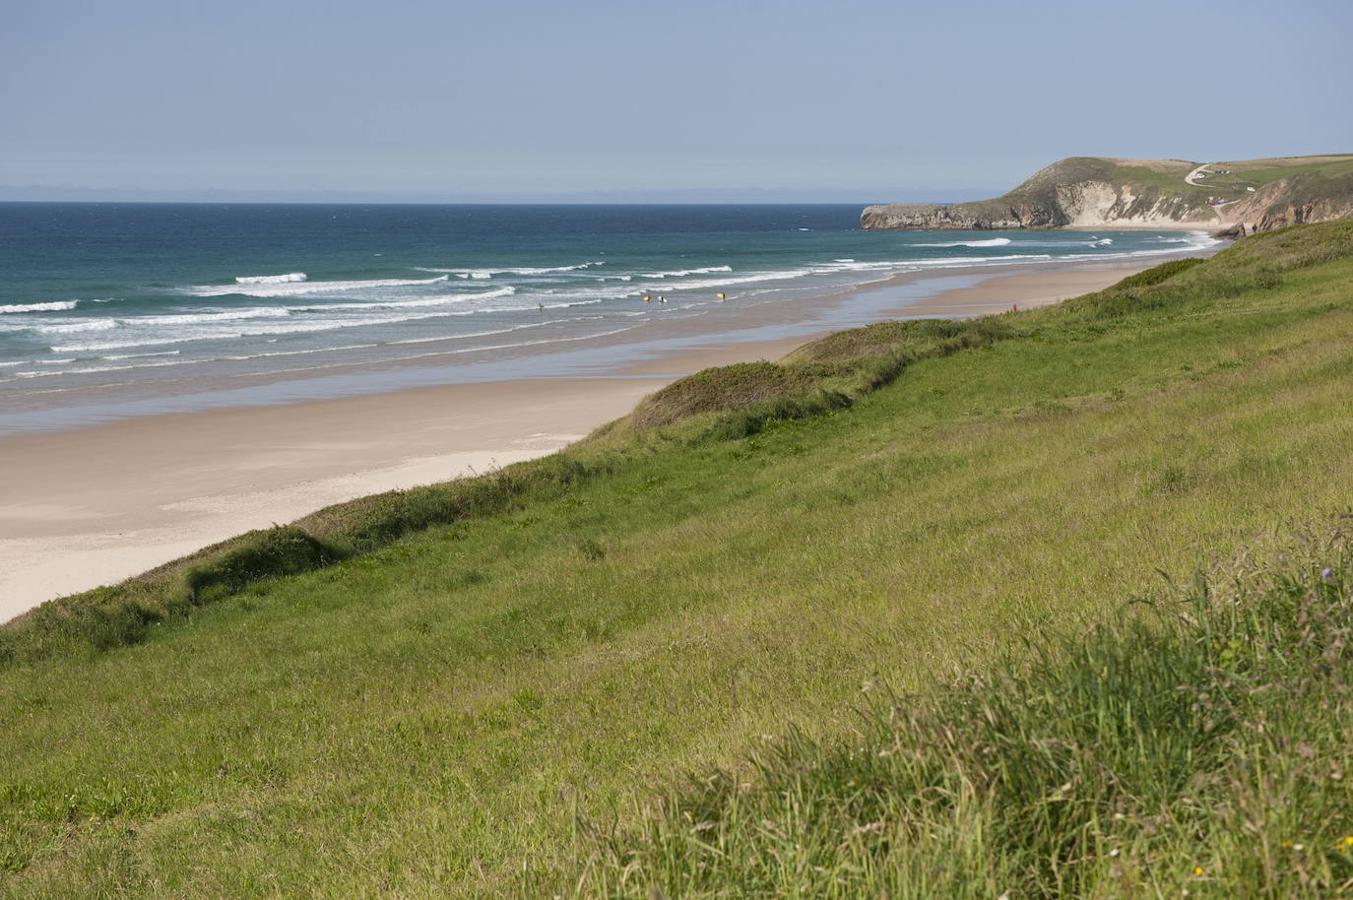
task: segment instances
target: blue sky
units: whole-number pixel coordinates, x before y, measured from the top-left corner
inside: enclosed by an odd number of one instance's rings
[[[1345,2],[1118,3],[1002,2],[765,2],[761,0],[626,2],[253,2],[5,0],[0,43],[0,198],[519,200],[843,200],[962,198],[1011,186],[1038,167],[1064,155],[1086,154],[1210,159],[1353,150],[1353,5]]]

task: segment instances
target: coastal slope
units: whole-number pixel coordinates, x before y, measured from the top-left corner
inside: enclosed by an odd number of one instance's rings
[[[1197,227],[1240,235],[1290,225],[1339,219],[1353,214],[1353,155],[1329,155],[1207,163],[1171,159],[1140,160],[1077,156],[1052,163],[1000,198],[953,204],[892,204],[866,207],[860,218],[866,230],[973,230],[1077,227],[1114,228],[1147,227]]]
[[[1176,259],[1060,305],[972,319],[887,322],[819,338],[778,361],[711,368],[650,395],[631,414],[559,453],[470,479],[364,498],[225,543],[124,584],[47,604],[0,629],[0,892],[8,896],[1014,896],[1343,896],[1353,887],[1351,553],[1345,514],[1353,481],[1353,222],[1261,233],[1205,259]],[[1312,530],[1300,554],[1255,544],[1296,524]]]

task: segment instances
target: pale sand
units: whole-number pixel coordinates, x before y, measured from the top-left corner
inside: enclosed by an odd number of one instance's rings
[[[326,505],[377,492],[439,481],[550,453],[631,409],[640,398],[685,373],[735,361],[779,358],[806,340],[799,337],[783,341],[695,346],[608,378],[540,379],[413,389],[371,396],[147,417],[69,431],[0,437],[0,621],[5,621],[48,599],[117,581],[246,530],[288,522]],[[897,315],[976,315],[1041,305],[1104,287],[1159,260],[1021,272],[993,270],[977,286],[949,291],[894,310]]]

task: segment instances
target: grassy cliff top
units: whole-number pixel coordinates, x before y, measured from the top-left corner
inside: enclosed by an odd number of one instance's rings
[[[127,584],[52,603],[0,634],[0,895],[575,894],[676,895],[889,894],[1030,895],[1335,895],[1349,888],[1350,747],[1347,552],[1330,535],[1353,492],[1353,224],[1331,223],[1249,237],[1208,260],[1172,262],[1057,307],[962,322],[885,323],[812,342],[780,363],[713,369],[656,394],[632,414],[564,453],[472,480],[368,498],[241,538]],[[1214,568],[1305,523],[1318,529],[1298,552]],[[1165,618],[1120,623],[1150,600]]]
[[[1329,220],[1353,215],[1353,155],[1325,155],[1208,163],[1179,160],[1149,160],[1075,156],[1051,164],[999,198],[952,204],[897,204],[867,207],[861,215],[865,228],[967,228],[1056,227],[1071,224],[1110,226],[1115,223],[1184,224],[1200,227],[1245,223],[1249,229],[1267,230],[1301,222]]]
[[[1249,187],[1257,188],[1285,179],[1315,179],[1329,181],[1353,181],[1353,155],[1338,154],[1207,163],[1179,160],[1140,160],[1099,157],[1071,157],[1049,165],[1008,193],[1002,198],[1043,198],[1056,187],[1090,181],[1100,181],[1133,188],[1136,193],[1173,193],[1188,197],[1205,198],[1210,196],[1241,200]],[[1184,178],[1201,166],[1207,173],[1190,184]]]

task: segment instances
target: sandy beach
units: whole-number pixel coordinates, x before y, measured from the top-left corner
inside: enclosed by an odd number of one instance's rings
[[[816,333],[859,322],[847,318],[814,319],[788,307],[775,314],[802,317],[801,333],[769,340],[729,340],[727,334],[684,334],[679,347],[610,373],[584,378],[535,378],[414,388],[362,396],[146,416],[82,428],[0,436],[0,621],[7,620],[48,599],[117,581],[240,532],[292,520],[321,507],[366,494],[444,480],[556,451],[601,424],[624,414],[643,396],[676,378],[706,367],[735,361],[778,358]],[[915,299],[906,292],[919,276],[906,275],[853,292],[872,300],[854,315],[859,321],[912,316],[971,316],[1042,305],[1101,288],[1160,260],[963,272],[968,284]],[[740,332],[753,336],[770,313],[763,306]],[[851,294],[830,300],[844,310]]]

